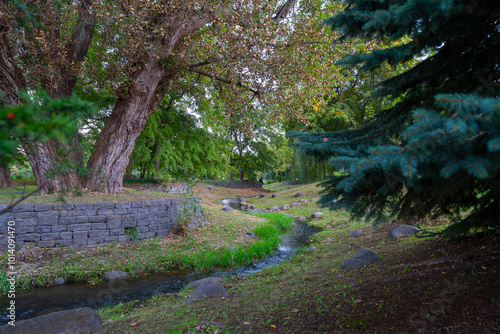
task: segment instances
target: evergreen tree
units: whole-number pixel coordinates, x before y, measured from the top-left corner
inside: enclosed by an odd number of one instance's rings
[[[402,218],[444,213],[451,215],[457,221],[445,233],[455,235],[476,228],[486,228],[500,225],[498,198],[499,177],[497,156],[500,124],[498,83],[500,79],[500,7],[495,0],[467,1],[463,0],[447,1],[421,0],[386,1],[348,0],[344,11],[324,21],[324,25],[342,32],[341,40],[358,37],[376,40],[388,44],[405,36],[409,42],[366,53],[354,54],[342,60],[342,64],[350,66],[361,65],[362,70],[374,70],[385,64],[393,66],[411,61],[418,57],[421,61],[411,69],[382,83],[375,94],[381,96],[403,97],[396,105],[377,114],[373,119],[357,129],[325,133],[293,133],[292,137],[300,140],[299,147],[310,155],[329,157],[331,165],[347,168],[347,173],[335,176],[325,183],[327,195],[323,196],[322,204],[333,208],[346,207],[357,217],[366,216],[380,222],[395,214]],[[465,219],[459,215],[466,209],[473,209]],[[435,96],[438,102],[434,105]]]

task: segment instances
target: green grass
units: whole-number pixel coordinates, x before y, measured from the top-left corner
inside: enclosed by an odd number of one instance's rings
[[[128,244],[106,245],[91,249],[53,248],[36,248],[32,258],[18,262],[16,266],[19,276],[16,282],[19,288],[27,288],[38,286],[52,285],[57,277],[62,276],[68,281],[88,281],[92,283],[101,281],[104,273],[113,270],[123,270],[136,275],[142,272],[155,272],[188,268],[198,271],[206,271],[216,267],[235,267],[247,264],[264,257],[273,252],[277,247],[280,234],[294,222],[292,218],[282,214],[263,215],[262,218],[235,212],[228,213],[216,207],[204,206],[204,211],[208,221],[206,225],[195,230],[187,230],[185,236],[172,235],[166,238],[156,238]],[[0,257],[0,266],[7,264],[6,253]],[[247,231],[257,233],[258,238],[250,238],[246,236]]]

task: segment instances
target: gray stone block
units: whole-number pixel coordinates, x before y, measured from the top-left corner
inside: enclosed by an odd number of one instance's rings
[[[70,225],[75,224],[75,218],[73,217],[60,217],[58,221],[58,225]]]
[[[67,216],[70,217],[84,216],[85,214],[84,210],[73,210],[69,211],[66,212],[68,212]]]
[[[75,219],[75,224],[81,224],[88,223],[89,221],[88,216],[78,216],[74,217]]]
[[[23,234],[21,235],[17,235],[16,237],[16,241],[31,241],[31,242],[40,240],[40,236],[36,234]]]
[[[40,240],[43,241],[47,241],[56,240],[60,239],[60,233],[45,233],[40,235]]]
[[[149,217],[148,216],[147,214],[138,214],[134,215],[134,220],[137,221],[145,220]]]
[[[61,232],[60,235],[60,239],[68,240],[73,239],[73,232]]]
[[[75,209],[80,210],[90,210],[94,209],[94,203],[77,203],[79,204],[75,204]]]
[[[141,220],[137,220],[136,226],[139,227],[144,226],[148,226],[153,223],[152,222],[150,219],[145,219]]]
[[[97,215],[100,215],[109,216],[113,215],[113,211],[115,210],[112,209],[98,209],[97,211]]]
[[[16,226],[15,231],[18,236],[19,234],[34,233],[35,231],[35,227],[26,227],[22,226],[24,227],[17,227]],[[4,231],[7,229],[2,227],[2,231]]]
[[[75,231],[73,234],[74,245],[77,246],[87,245],[88,239],[88,232],[86,231]]]
[[[88,222],[91,223],[106,223],[109,218],[105,216],[90,216],[92,217],[88,217]]]
[[[106,230],[107,228],[107,224],[103,223],[95,223],[91,224],[91,229],[94,230]]]
[[[109,202],[102,202],[98,203],[95,203],[95,208],[98,209],[114,209],[115,205],[115,203]]]
[[[38,241],[37,244],[38,247],[54,247],[55,245],[55,241]]]
[[[118,241],[121,242],[127,242],[131,240],[131,237],[128,235],[121,235],[123,236],[118,236]]]
[[[31,218],[29,219],[23,219],[15,220],[16,226],[17,227],[21,226],[28,227],[34,227],[38,226],[38,222],[36,218]]]
[[[89,234],[87,235],[91,238],[100,237],[105,237],[110,235],[110,231],[108,230],[92,230],[88,232]]]
[[[59,212],[59,218],[64,217],[68,217],[68,211],[56,211]]]
[[[137,231],[141,233],[145,233],[150,231],[149,227],[145,226],[141,226],[143,227],[137,227]]]
[[[55,204],[53,205],[53,209],[59,211],[63,211],[73,210],[74,208],[74,204],[72,203],[58,203],[60,204]]]
[[[35,212],[17,212],[19,213],[15,213],[15,219],[22,219],[37,218],[37,213]]]
[[[153,203],[151,202],[153,201],[142,201],[142,207],[151,207]]]
[[[89,238],[87,244],[90,245],[95,245],[104,243],[104,237],[95,237],[93,238]]]
[[[118,240],[118,236],[108,236],[110,237],[105,237],[104,240],[106,243],[116,242],[120,241]]]
[[[62,232],[67,231],[68,228],[67,225],[57,225],[55,226],[51,226],[51,232]]]
[[[163,229],[165,230],[160,230],[156,231],[155,236],[158,237],[165,237],[169,234],[169,230],[167,229]]]
[[[122,220],[121,226],[124,228],[132,227],[136,227],[136,222],[134,221],[127,221],[123,222]]]
[[[37,214],[38,218],[38,224],[41,225],[49,225],[47,226],[57,225],[59,217],[59,213],[54,211],[49,211],[45,212],[38,212]]]
[[[141,202],[131,202],[131,208],[139,208],[143,205],[142,204]]]
[[[146,238],[154,238],[156,236],[156,232],[154,231],[149,231],[151,232],[146,232]]]
[[[114,207],[117,209],[127,209],[131,208],[131,204],[130,202],[127,202],[123,203],[114,203]]]
[[[68,225],[68,231],[89,231],[91,228],[91,224],[87,223],[88,224],[80,224]]]
[[[3,213],[5,214],[0,215],[0,221],[4,221],[7,222],[15,219],[15,213],[9,212]]]
[[[39,212],[52,211],[53,207],[53,205],[51,204],[39,204],[34,206],[34,211]]]
[[[109,216],[107,220],[107,229],[113,229],[120,228],[122,223],[122,217],[120,216]]]
[[[124,228],[120,228],[118,229],[114,229],[110,230],[110,236],[116,236],[123,235],[125,234],[125,230]]]
[[[124,215],[128,214],[128,209],[126,208],[122,208],[124,209],[114,209],[113,212],[114,215]]]
[[[19,212],[33,212],[34,210],[34,204],[22,203],[16,205],[12,208],[12,212],[16,213]]]
[[[83,210],[83,215],[86,216],[96,216],[97,212],[97,209],[90,209],[88,210]]]
[[[49,226],[38,226],[36,227],[35,228],[35,233],[40,234],[46,233],[50,233],[51,231],[51,227]]]
[[[73,246],[74,244],[73,240],[71,239],[66,239],[62,240],[57,240],[56,244],[56,248],[58,246],[63,246],[61,247],[68,246]]]
[[[125,221],[134,221],[134,214],[126,214],[128,215],[124,215],[120,216],[120,218],[122,222]]]
[[[145,239],[146,237],[146,233],[138,233],[138,239],[141,240]]]

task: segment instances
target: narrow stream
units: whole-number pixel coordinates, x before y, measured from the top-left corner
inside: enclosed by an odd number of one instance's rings
[[[278,265],[290,258],[298,249],[309,244],[311,235],[319,231],[319,229],[302,222],[296,222],[292,228],[280,236],[280,243],[276,251],[268,257],[250,265],[228,270],[214,270],[209,272],[197,273],[191,270],[178,270],[153,274],[124,280],[115,280],[94,285],[90,285],[83,283],[68,283],[60,286],[42,287],[29,290],[21,290],[16,293],[16,320],[22,320],[54,311],[83,307],[100,308],[106,305],[135,300],[145,300],[160,292],[165,293],[179,292],[187,283],[209,276],[224,277],[235,275],[242,276],[261,271],[266,268]],[[9,301],[6,296],[2,296],[0,302],[0,324],[7,324],[6,311]],[[234,209],[240,209],[240,199],[228,199],[223,201],[224,206],[230,206]]]

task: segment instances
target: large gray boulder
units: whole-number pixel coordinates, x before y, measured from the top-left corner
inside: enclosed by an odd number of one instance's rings
[[[271,197],[274,198],[281,196],[281,194],[277,193],[273,193]]]
[[[101,317],[93,310],[90,308],[86,307],[77,309],[56,312],[25,320],[15,321],[15,326],[8,325],[0,326],[0,334],[27,334],[43,334],[52,333],[57,334],[84,333],[99,334],[104,333]]]
[[[292,197],[298,197],[305,196],[305,193],[303,192],[298,192]]]
[[[370,250],[362,250],[350,258],[346,260],[340,265],[339,269],[342,270],[347,270],[357,268],[361,266],[366,265],[372,264],[377,262],[381,260],[380,259],[378,255],[374,252]]]
[[[280,209],[281,210],[287,210],[291,207],[287,204],[285,204],[281,206]]]
[[[118,270],[113,270],[113,271],[105,273],[104,277],[106,281],[118,279],[125,279],[129,277],[130,275],[129,273],[124,271]]]
[[[270,208],[270,211],[278,211],[280,208],[278,206],[274,206]]]
[[[210,277],[196,282],[197,286],[186,302],[187,303],[191,303],[197,300],[203,299],[204,297],[211,296],[227,296],[228,294],[224,287],[220,282],[218,278]],[[192,283],[193,287],[195,282]]]
[[[392,239],[398,238],[402,236],[412,235],[415,232],[420,229],[414,226],[403,224],[400,225],[395,227],[388,232],[388,237]]]

